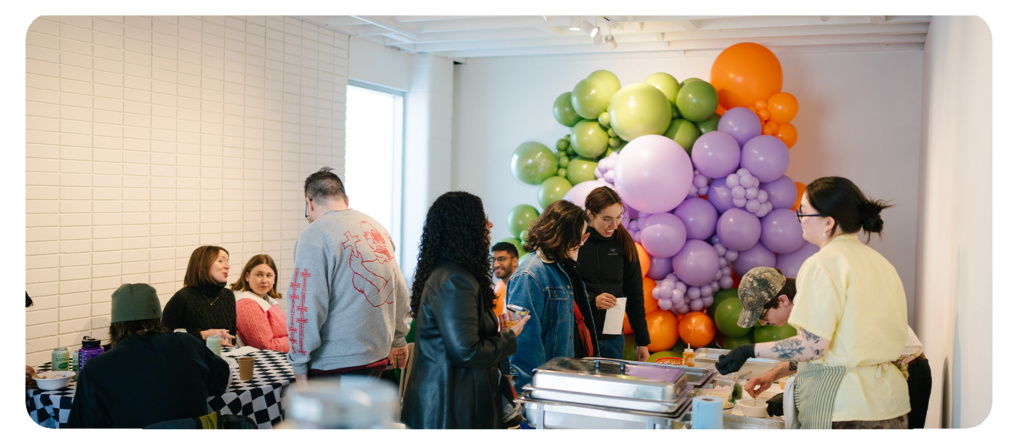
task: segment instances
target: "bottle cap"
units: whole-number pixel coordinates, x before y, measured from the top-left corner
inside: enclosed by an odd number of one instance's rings
[[[101,342],[99,339],[95,339],[88,336],[83,336],[82,343],[83,347],[90,348],[95,348],[100,347]]]
[[[693,350],[690,346],[690,344],[687,344],[687,348],[683,351],[686,353],[692,353],[693,351]]]

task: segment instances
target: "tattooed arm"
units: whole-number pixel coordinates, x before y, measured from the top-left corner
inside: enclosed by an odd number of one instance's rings
[[[820,337],[802,329],[797,336],[778,341],[755,344],[754,351],[756,357],[796,362],[801,361],[809,361],[822,358],[830,345],[830,340]]]

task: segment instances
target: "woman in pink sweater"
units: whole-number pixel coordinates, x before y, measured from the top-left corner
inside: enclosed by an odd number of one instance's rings
[[[236,300],[237,332],[245,344],[260,349],[268,349],[286,353],[289,351],[287,325],[284,313],[277,305],[281,295],[276,291],[277,269],[272,257],[265,254],[253,256],[246,265],[238,281],[232,285]]]

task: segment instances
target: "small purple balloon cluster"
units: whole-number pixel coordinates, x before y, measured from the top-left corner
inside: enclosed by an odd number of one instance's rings
[[[610,184],[614,184],[614,170],[617,163],[618,153],[616,152],[612,152],[606,157],[598,161],[598,165],[595,171],[595,178],[600,180],[601,179]]]
[[[726,178],[726,185],[730,190],[730,194],[733,198],[733,203],[736,208],[744,208],[749,212],[753,213],[760,218],[765,216],[773,209],[773,205],[768,199],[768,193],[764,190],[759,188],[760,181],[750,173],[750,171],[744,168],[739,168],[736,173],[729,174]]]
[[[699,170],[695,170],[694,173],[693,184],[690,188],[687,198],[695,198],[701,196],[706,196],[708,193],[710,180],[705,176],[701,174]]]

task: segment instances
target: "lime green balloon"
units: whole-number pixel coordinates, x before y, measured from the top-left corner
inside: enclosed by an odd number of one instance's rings
[[[518,258],[521,259],[527,254],[522,246],[522,242],[518,239],[513,237],[508,237],[497,241],[498,242],[506,242],[512,244],[517,248],[518,253]]]
[[[557,97],[554,103],[553,108],[554,117],[560,124],[568,127],[572,127],[583,118],[573,109],[571,101],[571,92],[565,92]]]
[[[703,81],[702,79],[694,77],[692,77],[684,80],[680,83],[680,87],[682,87],[691,82],[696,81]]]
[[[687,154],[690,154],[694,143],[700,135],[698,128],[691,122],[684,119],[674,119],[665,133],[664,136],[674,140],[686,150]]]
[[[680,86],[675,78],[669,74],[661,72],[650,75],[650,76],[645,79],[644,83],[652,85],[662,91],[670,102],[674,104],[679,90]]]
[[[611,128],[610,127],[607,131],[607,133],[609,137],[618,138],[618,134]]]
[[[621,84],[618,78],[612,73],[606,70],[599,70],[590,74],[587,78],[597,79],[605,83],[611,93],[613,94],[620,90]]]
[[[612,148],[616,148],[620,147],[622,143],[620,138],[616,137],[610,137],[609,140],[609,147]]]
[[[598,116],[598,121],[602,127],[606,127],[607,128],[610,122],[610,116],[608,112],[603,112]]]
[[[565,151],[558,151],[556,155],[559,158],[567,157],[568,155],[569,154]]]
[[[610,116],[612,129],[627,142],[644,135],[654,134],[659,135],[664,133],[668,128],[671,122],[671,103],[660,90],[651,85],[644,83],[636,83],[623,88],[613,96],[608,108]]]
[[[558,176],[553,176],[545,180],[540,186],[538,192],[538,200],[542,210],[552,203],[563,198],[572,185],[566,178]]]
[[[714,115],[718,105],[718,96],[716,91],[712,85],[704,81],[692,81],[683,86],[678,92],[675,102],[681,115],[686,119],[695,122],[699,122],[704,121]]]
[[[556,141],[556,148],[559,152],[563,152],[569,148],[569,141],[561,138]]]
[[[753,331],[753,336],[754,342],[770,342],[784,339],[798,335],[797,334],[797,330],[789,324],[787,324],[781,327],[770,326],[770,325],[759,328],[755,328]]]
[[[539,211],[531,205],[525,204],[520,204],[511,209],[507,217],[507,222],[508,230],[515,236],[519,236],[521,232],[528,230],[529,226],[539,217]]]
[[[737,337],[733,337],[727,336],[723,338],[722,348],[727,350],[731,350],[737,346],[751,344],[755,343],[755,337],[753,331],[743,336]]]
[[[546,179],[554,175],[557,170],[558,158],[552,150],[543,144],[536,142],[524,142],[515,149],[512,156],[511,165],[512,174],[518,179],[523,182],[530,185],[539,185]]]
[[[674,104],[672,107],[672,117],[673,119],[677,119],[681,118],[681,116],[678,111],[678,109]]]
[[[717,114],[714,114],[708,119],[704,121],[696,123],[697,128],[700,130],[701,134],[705,134],[713,131],[717,131],[717,127],[721,116]]]
[[[585,119],[589,119],[596,120],[601,113],[605,112],[608,106],[612,95],[605,83],[599,80],[588,78],[580,81],[574,88],[571,94],[571,101],[573,109],[581,116]]]
[[[737,325],[738,319],[743,309],[739,298],[727,298],[722,301],[715,310],[714,320],[717,328],[726,336],[737,337],[743,336],[751,332],[752,328],[744,328]]]
[[[623,360],[630,360],[635,361],[637,353],[637,347],[633,333],[628,335],[624,335],[624,345],[622,355]]]
[[[567,175],[567,169],[565,168],[559,168],[556,174],[557,176],[562,177],[566,177]]]
[[[590,120],[585,120],[580,122],[572,128],[570,142],[573,150],[580,156],[587,158],[595,158],[602,154],[607,147],[608,143],[608,135],[598,122]]]
[[[598,162],[595,160],[591,160],[582,158],[578,158],[570,161],[570,162],[567,168],[567,178],[572,185],[576,185],[582,182],[596,179],[594,171],[597,169]]]
[[[565,157],[559,157],[558,162],[559,169],[560,168],[567,168],[570,160],[567,156],[563,156]]]
[[[530,231],[526,230],[520,231],[519,238],[521,242],[525,242],[527,240],[528,232]]]
[[[737,288],[731,288],[729,289],[722,289],[717,292],[715,292],[713,298],[714,298],[712,307],[708,307],[707,313],[709,317],[714,317],[717,306],[723,301],[728,298],[738,298],[738,292]]]

